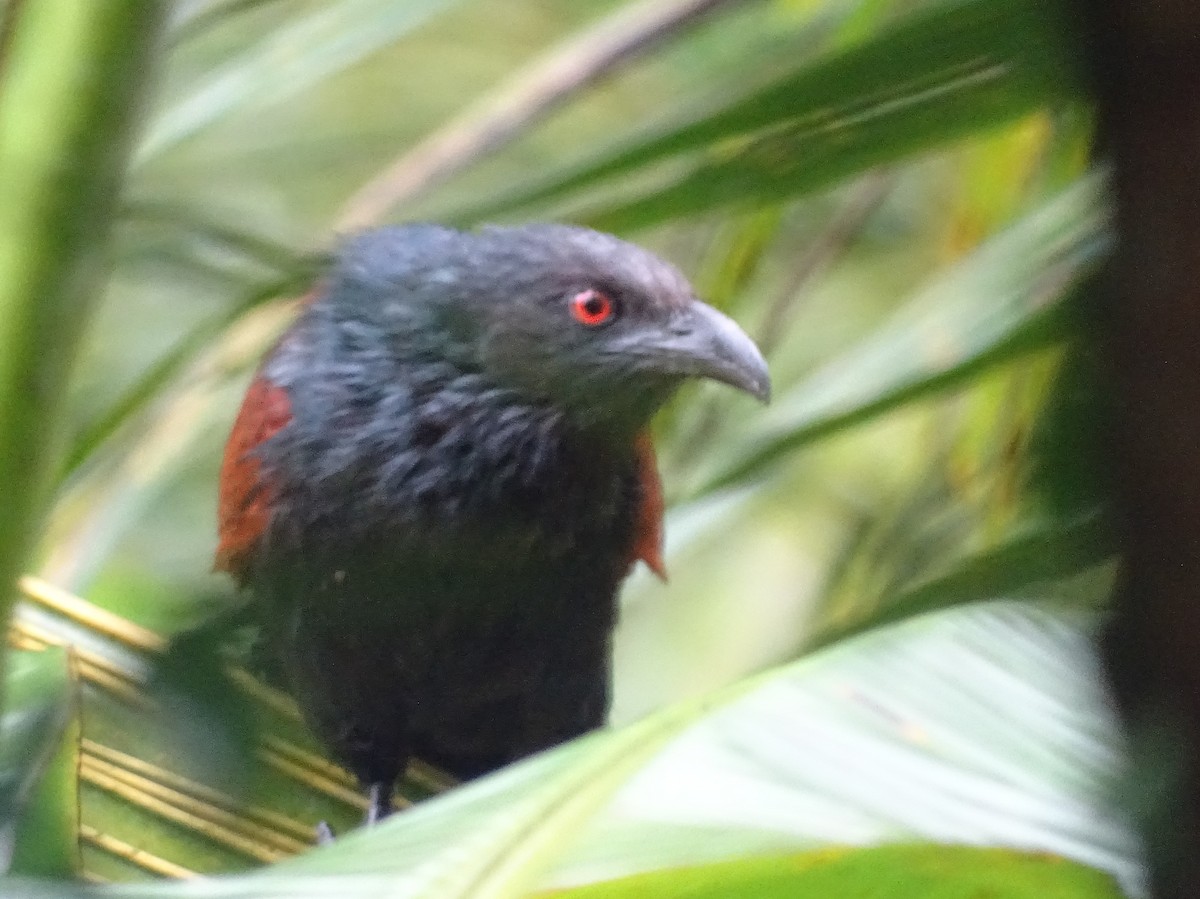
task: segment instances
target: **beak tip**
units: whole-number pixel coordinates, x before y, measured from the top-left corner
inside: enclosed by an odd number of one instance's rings
[[[752,394],[763,406],[770,404],[772,393],[772,386],[769,377],[758,384]]]
[[[730,351],[729,355],[733,368],[729,382],[733,386],[745,392],[765,406],[770,403],[772,392],[772,384],[768,365],[760,350],[749,337],[739,330],[739,338],[734,344],[736,348]]]
[[[754,371],[746,371],[743,378],[733,385],[751,396],[763,405],[769,405],[772,394],[772,384],[764,362],[763,361],[761,367]]]
[[[671,356],[675,373],[687,376],[708,378],[725,384],[750,395],[763,404],[769,403],[771,396],[771,380],[766,361],[754,341],[729,317],[699,300],[694,300],[689,309],[689,317],[684,330],[675,332]]]

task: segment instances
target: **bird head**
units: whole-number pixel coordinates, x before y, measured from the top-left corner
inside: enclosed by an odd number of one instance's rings
[[[639,428],[686,378],[704,378],[723,382],[766,402],[771,388],[766,363],[752,340],[728,317],[696,298],[689,283],[676,268],[644,249],[609,235],[578,227],[542,224],[463,231],[429,225],[383,228],[355,238],[343,250],[333,276],[332,292],[348,315],[371,315],[399,355],[452,363],[459,370],[481,373],[499,386],[565,409],[578,421],[610,427]]]

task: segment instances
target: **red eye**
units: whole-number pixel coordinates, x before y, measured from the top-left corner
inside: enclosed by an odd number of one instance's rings
[[[593,289],[589,289],[576,294],[570,301],[570,309],[575,319],[585,326],[593,327],[603,324],[613,318],[616,312],[616,306],[612,299],[605,294]]]

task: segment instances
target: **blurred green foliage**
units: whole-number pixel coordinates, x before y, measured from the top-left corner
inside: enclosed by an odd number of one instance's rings
[[[703,387],[687,390],[655,423],[669,501],[667,587],[639,572],[627,588],[616,650],[616,728],[427,803],[380,828],[235,882],[240,895],[369,895],[384,882],[401,896],[499,896],[729,858],[740,861],[679,876],[769,896],[741,882],[756,853],[895,839],[988,843],[1045,849],[1138,883],[1137,849],[1101,795],[1122,751],[1095,684],[1086,636],[1106,599],[1112,550],[1097,473],[1074,436],[1097,413],[1079,326],[1108,236],[1102,175],[1089,171],[1091,120],[1059,4],[1024,0],[783,0],[577,4],[561,0],[182,0],[174,5],[155,98],[130,164],[110,246],[111,274],[70,383],[60,473],[13,631],[24,648],[73,643],[83,704],[82,742],[61,725],[42,733],[38,758],[78,758],[83,873],[114,881],[250,868],[303,850],[319,817],[342,827],[358,815],[346,777],[322,761],[285,701],[235,672],[231,690],[219,654],[178,655],[209,644],[210,626],[240,601],[213,573],[216,465],[241,389],[347,221],[436,219],[559,218],[606,225],[663,253],[761,340],[771,359],[777,399],[769,412]],[[72,805],[74,784],[0,755],[8,777],[50,776],[28,814],[60,856],[14,872],[60,870],[71,849],[55,810]],[[417,769],[403,790],[414,801],[446,789],[435,773]],[[184,635],[171,660],[188,678],[153,678],[167,637]],[[848,643],[843,638],[931,610],[952,610]],[[1080,874],[1077,895],[1112,896],[1105,877]],[[1018,877],[999,873],[996,896],[1023,895]],[[74,895],[63,885],[20,883],[31,895]],[[475,135],[449,166],[447,136]],[[1036,605],[951,609],[1014,597]],[[204,689],[238,700],[214,714]],[[991,869],[986,854],[952,862]],[[10,685],[11,714],[27,701]],[[8,803],[13,823],[30,804]]]

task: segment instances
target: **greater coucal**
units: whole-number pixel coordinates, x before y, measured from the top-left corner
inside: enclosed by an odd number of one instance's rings
[[[763,356],[731,319],[696,299],[686,279],[672,266],[635,245],[583,228],[554,225],[485,228],[471,233],[432,225],[381,228],[348,240],[301,315],[262,363],[230,435],[221,471],[217,565],[251,590],[262,613],[264,636],[309,724],[370,791],[369,821],[388,813],[394,782],[414,754],[463,777],[474,776],[602,725],[609,705],[611,640],[619,585],[639,558],[661,575],[662,495],[647,421],[687,377],[715,378],[765,400],[770,386]]]

